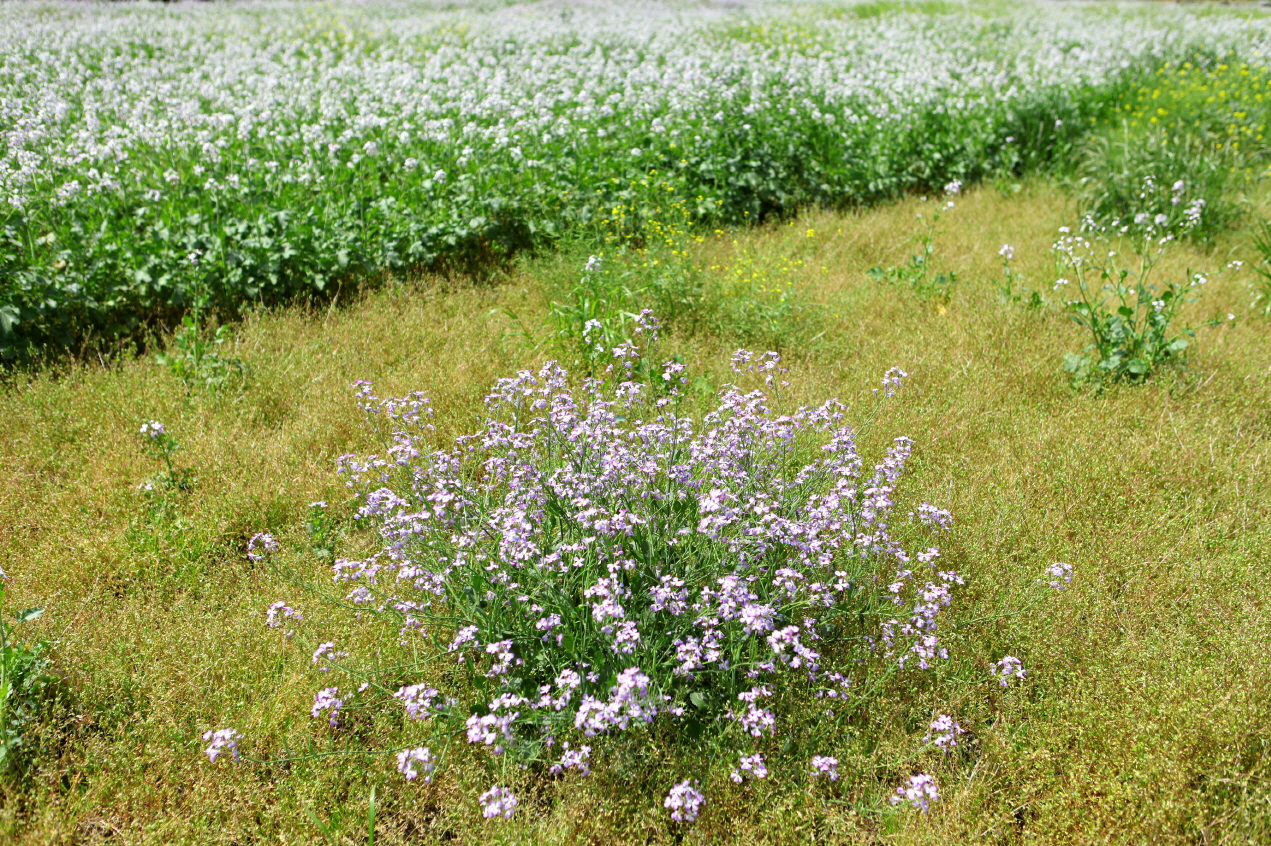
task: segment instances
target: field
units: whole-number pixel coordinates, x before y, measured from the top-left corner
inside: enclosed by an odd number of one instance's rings
[[[1255,9],[1022,5],[474,6],[457,10],[389,3],[355,7],[2,5],[0,201],[9,196],[0,265],[3,445],[1,452],[0,840],[17,843],[1260,843],[1271,839],[1271,580],[1271,304],[1264,98],[1269,26]]]

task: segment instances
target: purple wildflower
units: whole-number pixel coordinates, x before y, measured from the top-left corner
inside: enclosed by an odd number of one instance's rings
[[[397,757],[398,769],[404,776],[406,780],[413,780],[422,774],[424,783],[430,783],[436,764],[435,759],[427,747],[402,750]]]
[[[275,539],[269,533],[256,533],[249,541],[247,545],[247,557],[255,562],[260,562],[278,550],[279,546]]]
[[[242,739],[243,735],[232,728],[226,728],[207,732],[203,735],[203,739],[211,742],[205,751],[211,761],[215,762],[216,758],[224,751],[228,750],[235,761],[239,758],[238,741]]]
[[[1063,590],[1072,582],[1073,576],[1073,569],[1070,564],[1062,562],[1055,562],[1048,566],[1045,571],[1045,575],[1049,577],[1048,584],[1051,588],[1058,590]]]
[[[897,788],[896,793],[891,799],[893,806],[906,802],[924,813],[928,812],[930,803],[939,800],[938,788],[936,783],[932,777],[926,774],[919,774],[910,777],[908,783]]]
[[[941,714],[930,725],[930,733],[923,738],[924,743],[930,742],[947,753],[958,745],[957,738],[966,733],[950,716]]]
[[[761,779],[767,778],[768,772],[761,754],[752,755],[739,755],[739,765],[730,774],[730,778],[737,783],[741,783],[746,777]]]
[[[811,761],[811,765],[813,769],[813,774],[817,776],[826,776],[832,781],[836,780],[840,777],[836,770],[839,762],[837,758],[829,756],[814,756]]]
[[[1018,658],[1013,656],[1006,656],[994,665],[994,675],[998,677],[1002,687],[1007,687],[1012,677],[1022,680],[1025,678],[1025,672],[1022,665],[1022,661]]]
[[[518,803],[517,798],[508,790],[500,786],[494,786],[479,797],[483,807],[483,816],[488,819],[496,817],[509,818],[513,815]]]
[[[338,687],[330,687],[318,691],[315,695],[313,704],[311,708],[311,716],[316,718],[321,716],[324,711],[330,711],[328,722],[331,727],[338,727],[338,716],[346,700],[340,697]]]
[[[671,788],[667,796],[664,800],[664,807],[670,810],[670,815],[673,820],[681,822],[692,822],[697,818],[705,798],[704,794],[697,790],[688,779]]]

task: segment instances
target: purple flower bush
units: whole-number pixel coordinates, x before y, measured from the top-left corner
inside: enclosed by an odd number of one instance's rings
[[[357,384],[359,403],[368,414],[390,422],[391,436],[383,454],[341,457],[340,470],[357,493],[357,516],[377,529],[383,546],[364,560],[335,559],[334,579],[349,604],[394,629],[404,648],[439,656],[402,676],[344,687],[336,676],[368,679],[336,641],[323,639],[311,658],[327,674],[310,711],[337,731],[349,707],[398,708],[434,748],[455,733],[492,755],[587,775],[598,740],[663,721],[672,727],[692,724],[732,750],[735,782],[765,778],[783,719],[777,693],[796,689],[858,707],[878,692],[883,675],[927,670],[949,656],[940,640],[940,623],[961,576],[938,565],[939,550],[926,542],[952,525],[949,513],[925,502],[893,525],[895,489],[915,442],[898,436],[872,466],[866,464],[843,406],[835,400],[782,412],[783,373],[778,354],[738,351],[732,359],[738,382],[721,389],[717,407],[699,419],[684,413],[682,364],[649,367],[632,344],[616,348],[609,378],[572,379],[555,361],[499,382],[487,399],[488,417],[481,429],[445,449],[431,444],[430,410],[422,394],[380,401],[368,383]],[[424,744],[397,754],[403,777],[428,781],[442,761]],[[665,804],[676,820],[694,820],[704,797],[689,778],[672,787]],[[481,797],[486,817],[512,816],[517,798],[503,785]],[[268,609],[270,626],[304,619],[281,600]],[[817,756],[813,772],[837,779],[836,759]],[[895,368],[884,378],[885,399],[899,388],[904,373]],[[652,319],[644,357],[657,348]]]

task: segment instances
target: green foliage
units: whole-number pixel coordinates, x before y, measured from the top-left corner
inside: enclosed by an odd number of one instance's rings
[[[21,768],[32,748],[26,737],[28,730],[41,714],[50,686],[55,680],[49,671],[48,642],[25,643],[15,640],[14,634],[16,627],[42,616],[43,608],[33,607],[17,613],[12,624],[0,614],[0,775],[8,775]],[[3,581],[0,581],[0,611],[2,611],[5,592]]]
[[[1252,266],[1258,277],[1255,289],[1254,307],[1259,310],[1264,318],[1271,319],[1271,221],[1263,219],[1258,224],[1253,233],[1253,242],[1255,247],[1261,255],[1261,259]]]
[[[1024,274],[1013,269],[1014,249],[1009,245],[1004,245],[998,253],[1002,257],[1003,271],[1002,281],[999,286],[999,293],[1004,302],[1015,305],[1021,305],[1032,310],[1039,310],[1046,306],[1045,299],[1041,293],[1022,286],[1022,282],[1025,278]]]
[[[206,291],[201,291],[196,295],[191,311],[182,317],[182,321],[172,340],[173,349],[155,355],[156,363],[165,367],[188,386],[200,385],[212,393],[233,382],[241,384],[246,375],[246,369],[241,359],[224,355],[220,350],[232,337],[228,326],[222,323],[208,338],[202,318],[207,305]]]
[[[1135,132],[1123,126],[1120,131],[1094,137],[1087,147],[1081,172],[1081,201],[1086,212],[1102,224],[1116,228],[1141,215],[1166,219],[1157,225],[1178,228],[1195,216],[1200,222],[1183,228],[1186,237],[1206,242],[1239,222],[1244,210],[1235,193],[1243,181],[1237,157],[1231,150],[1218,148],[1205,138],[1168,132],[1158,128]]]
[[[872,268],[868,273],[870,279],[903,285],[910,288],[921,302],[933,301],[939,304],[946,304],[950,301],[953,289],[957,282],[957,274],[951,270],[934,271],[932,264],[941,216],[954,208],[954,200],[946,199],[928,215],[919,212],[915,217],[920,223],[916,238],[920,245],[919,251],[911,255],[907,264],[898,266]],[[956,195],[961,187],[961,183],[955,182],[945,187],[947,198]]]
[[[571,30],[524,41],[472,32],[466,23],[398,37],[390,21],[375,33],[334,13],[278,22],[263,43],[240,45],[241,32],[212,17],[141,41],[109,33],[66,50],[97,88],[119,90],[128,72],[169,87],[186,60],[220,66],[226,44],[271,66],[270,74],[244,73],[235,79],[293,78],[295,92],[311,90],[310,79],[330,79],[332,103],[244,87],[242,98],[263,97],[251,122],[193,90],[178,106],[198,119],[150,115],[144,124],[169,128],[130,136],[126,155],[88,167],[53,140],[42,141],[58,158],[0,211],[0,359],[12,362],[50,351],[135,339],[191,310],[199,290],[206,290],[206,306],[227,320],[256,305],[329,298],[343,286],[426,269],[473,273],[500,266],[515,252],[591,232],[612,206],[627,202],[631,184],[657,169],[674,191],[650,198],[649,214],[660,214],[669,198],[684,198],[694,226],[736,225],[785,216],[812,205],[843,208],[934,188],[950,180],[992,178],[1068,162],[1096,117],[1156,67],[1155,50],[1118,63],[1118,70],[1095,77],[1084,59],[1074,60],[1078,79],[1041,75],[1017,45],[1041,36],[1026,21],[998,11],[986,18],[939,4],[883,4],[816,10],[805,20],[702,27],[646,61],[650,71],[685,51],[718,49],[729,70],[713,81],[714,99],[682,108],[620,88],[559,96],[548,105],[506,111],[454,100],[405,117],[392,92],[346,88],[331,68],[355,69],[370,61],[399,61],[404,78],[459,56],[484,55],[489,63],[536,54],[555,62],[560,47],[584,37]],[[989,81],[951,78],[911,103],[883,105],[851,87],[818,89],[800,69],[833,56],[873,80],[874,59],[853,55],[851,44],[868,45],[868,27],[848,19],[885,15],[927,39],[927,27],[951,26],[959,40],[958,64],[1000,68]],[[205,356],[185,330],[176,368],[189,382],[216,382],[231,372]],[[596,54],[645,56],[646,47],[619,34],[597,36]],[[913,266],[926,297],[939,299],[952,280]],[[18,73],[11,95],[20,103],[39,92]],[[1083,52],[1066,45],[1053,53],[1061,65]],[[989,84],[1016,92],[1007,100],[984,96]],[[184,60],[169,52],[174,44],[199,46]],[[68,107],[67,122],[79,121],[87,104]],[[560,90],[590,84],[565,77]],[[59,91],[68,103],[91,94]],[[665,303],[649,303],[673,323]],[[850,27],[827,38],[825,26]],[[741,63],[725,57],[743,49]]]
[[[171,517],[175,515],[176,495],[191,492],[197,481],[193,469],[177,467],[173,461],[173,456],[181,448],[177,440],[167,433],[162,424],[156,421],[147,421],[141,428],[140,434],[143,439],[143,450],[154,459],[164,462],[164,469],[142,482],[137,488],[145,499],[152,514],[158,517]]]
[[[1174,322],[1184,304],[1197,298],[1202,285],[1208,281],[1206,275],[1189,273],[1184,281],[1171,280],[1159,287],[1152,279],[1153,270],[1174,238],[1167,228],[1147,225],[1129,237],[1136,260],[1133,267],[1124,263],[1116,250],[1108,249],[1108,229],[1087,218],[1085,230],[1094,239],[1094,243],[1081,236],[1064,235],[1055,247],[1060,266],[1073,276],[1072,280],[1060,278],[1057,288],[1071,284],[1079,297],[1066,305],[1072,320],[1090,332],[1092,342],[1082,354],[1070,353],[1065,357],[1065,369],[1070,372],[1075,386],[1090,385],[1098,388],[1118,382],[1143,382],[1165,364],[1177,364],[1196,332],[1189,326],[1177,327]]]

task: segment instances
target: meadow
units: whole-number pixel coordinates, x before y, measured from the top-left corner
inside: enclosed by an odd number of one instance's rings
[[[0,503],[0,838],[13,843],[1025,843],[1261,843],[1271,837],[1271,593],[1264,566],[1271,551],[1271,275],[1263,101],[1267,25],[1255,9],[1004,5],[529,6],[72,6],[0,6],[3,33],[6,230]],[[252,266],[228,221],[271,218],[281,227]]]

